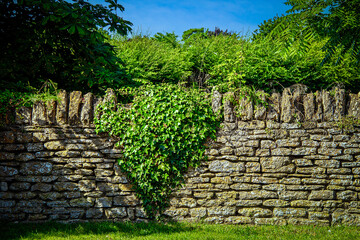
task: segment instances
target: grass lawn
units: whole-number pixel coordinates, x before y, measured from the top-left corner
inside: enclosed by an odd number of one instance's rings
[[[2,223],[0,226],[0,240],[15,239],[44,239],[48,240],[59,239],[67,239],[71,240],[84,239],[88,240],[95,239],[100,240],[131,239],[194,239],[198,240],[203,239],[266,239],[322,239],[327,240],[334,239],[360,239],[360,227],[352,226],[321,227],[307,226],[255,226],[233,225],[213,225],[190,223],[169,223],[165,224],[153,223],[121,223],[111,222],[83,223],[65,224],[50,222],[51,223],[39,224],[30,223],[22,224],[16,224]]]

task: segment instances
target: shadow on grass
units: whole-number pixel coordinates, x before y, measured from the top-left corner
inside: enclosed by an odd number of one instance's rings
[[[74,223],[68,224],[53,222],[46,223],[0,223],[0,239],[2,240],[26,238],[33,238],[35,239],[40,236],[55,237],[67,237],[85,235],[93,234],[94,235],[104,235],[113,233],[116,234],[125,235],[129,237],[137,237],[155,234],[169,234],[181,232],[187,232],[195,230],[195,226],[186,226],[186,225],[174,222],[163,224],[165,223],[155,223],[157,222],[143,223],[117,222],[96,222]]]

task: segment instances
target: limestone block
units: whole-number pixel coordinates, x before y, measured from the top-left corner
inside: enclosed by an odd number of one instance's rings
[[[112,207],[112,198],[110,197],[102,197],[95,200],[95,207],[105,208],[109,208]]]
[[[32,113],[32,124],[37,125],[45,125],[47,124],[46,109],[44,102],[40,101],[34,103]]]
[[[343,211],[335,211],[332,215],[332,224],[335,225],[349,225],[360,226],[360,215],[358,214],[353,214]]]
[[[32,108],[22,106],[22,107],[19,108],[15,110],[15,123],[20,125],[23,124],[31,124],[32,112]]]
[[[254,107],[250,97],[245,95],[246,96],[242,96],[242,97],[239,101],[238,111],[240,120],[244,121],[253,120],[254,116]]]
[[[65,90],[60,90],[58,94],[59,101],[57,102],[56,115],[56,121],[59,125],[66,124],[68,121],[68,95]]]
[[[288,201],[277,199],[268,199],[270,200],[265,200],[263,203],[264,206],[273,207],[285,207],[290,206],[290,203]]]
[[[253,190],[255,191],[243,192],[239,192],[239,199],[243,200],[243,199],[247,200],[262,199],[274,199],[278,198],[278,194],[275,192],[268,191],[262,190]]]
[[[296,208],[274,208],[274,212],[273,212],[275,217],[306,217],[307,213],[308,212],[304,209]]]
[[[283,191],[279,193],[279,198],[283,200],[296,200],[307,199],[309,194],[307,191]]]
[[[255,148],[249,147],[238,147],[240,148],[236,148],[236,155],[239,156],[253,156],[255,152],[254,149]]]
[[[215,207],[210,207],[207,209],[208,213],[209,216],[218,215],[222,216],[226,216],[235,215],[236,208],[234,207],[226,207],[219,206]]]
[[[122,196],[114,197],[113,202],[114,206],[135,206],[139,204],[139,202],[135,196],[129,195],[131,196]]]
[[[56,109],[57,111],[56,106],[57,104],[55,100],[51,100],[47,102],[46,103],[46,118],[48,123],[51,124],[55,124],[56,122]]]
[[[70,200],[70,205],[71,207],[75,207],[88,208],[94,206],[94,199],[92,198],[78,198]]]
[[[202,207],[200,208],[191,208],[190,211],[190,216],[193,217],[198,218],[202,218],[206,216],[207,214],[207,209]]]
[[[251,217],[270,217],[272,216],[272,211],[268,209],[258,208],[243,208],[238,211],[239,214],[244,216]]]
[[[256,162],[247,162],[245,166],[246,168],[246,172],[254,173],[259,172],[261,171],[261,167],[260,163]]]
[[[25,161],[23,162],[33,160],[36,158],[34,154],[32,153],[21,153],[17,155],[15,159],[19,161]]]
[[[235,172],[243,172],[245,169],[244,163],[240,162],[238,163],[234,163],[227,161],[222,161],[216,160],[210,162],[209,167],[210,172],[230,172],[228,173]]]
[[[77,183],[71,182],[58,182],[54,183],[54,187],[53,185],[55,191],[79,191],[79,188]]]
[[[94,97],[92,93],[88,93],[84,95],[84,102],[82,107],[80,116],[80,120],[83,125],[88,126],[92,123],[94,114],[93,104]]]
[[[16,183],[12,183],[9,188],[10,190],[14,191],[18,191],[29,190],[31,185],[30,183],[24,182],[14,182]]]
[[[309,200],[329,200],[334,199],[335,195],[334,196],[334,191],[326,190],[321,190],[319,191],[311,191],[311,194],[309,196]]]
[[[292,122],[293,118],[294,120],[295,111],[293,103],[293,97],[290,88],[285,88],[282,94],[281,105],[281,121],[287,123]]]
[[[360,91],[358,94],[354,94],[350,93],[349,95],[350,101],[348,111],[348,115],[359,119],[360,117]]]
[[[85,216],[87,217],[85,218],[92,219],[97,219],[102,217],[103,215],[103,209],[97,208],[91,208],[87,210]]]
[[[82,93],[79,91],[74,91],[70,93],[69,106],[69,113],[68,120],[69,124],[74,125],[79,124],[80,122],[80,117],[82,102]]]
[[[281,108],[280,107],[281,99],[281,95],[278,93],[273,93],[270,98],[269,101],[269,105],[268,109],[267,118],[268,120],[272,120],[276,122],[278,122],[280,119]]]
[[[334,119],[334,107],[335,103],[334,99],[330,94],[328,91],[323,91],[322,94],[322,101],[324,113],[324,120],[327,121],[333,121]]]
[[[266,107],[262,104],[260,104],[253,107],[255,108],[254,112],[254,118],[258,120],[265,120],[266,118]],[[260,100],[262,100],[264,102],[266,101],[265,94],[265,92],[261,90],[260,90],[258,91],[257,92],[257,96],[259,96]]]
[[[323,120],[324,116],[323,104],[322,92],[320,91],[316,91],[315,96],[316,94],[315,102],[315,106],[316,110],[315,113],[315,117],[314,119],[319,122],[321,122]]]
[[[339,168],[340,166],[340,161],[336,160],[315,160],[315,165],[317,165],[321,167],[332,168]]]
[[[335,121],[339,121],[345,114],[346,102],[346,94],[345,89],[343,89],[335,88],[335,97],[334,95],[335,101],[334,119]]]
[[[64,150],[65,148],[65,142],[63,141],[49,141],[51,142],[46,142],[44,145],[46,149],[51,150]]]
[[[285,219],[281,218],[255,218],[255,225],[286,225],[287,223]]]
[[[52,189],[52,185],[50,184],[42,183],[38,183],[36,184],[31,187],[31,191],[35,191],[48,192]]]
[[[304,110],[304,120],[307,121],[315,121],[315,97],[313,93],[307,93],[309,94],[305,94],[303,98]]]
[[[260,162],[263,168],[268,169],[277,169],[284,166],[289,164],[290,162],[290,161],[289,157],[262,157],[260,160]]]
[[[251,190],[260,189],[260,186],[252,184],[242,183],[235,183],[230,186],[231,189],[238,190],[242,190],[246,191]]]
[[[344,191],[338,192],[335,194],[337,195],[337,199],[339,199],[345,201],[356,201],[358,198],[357,193],[353,191],[349,190]]]
[[[232,98],[234,98],[233,93],[226,93],[224,98],[224,102],[223,106],[224,108],[224,121],[227,122],[235,122],[235,116],[233,110],[233,105],[231,101],[229,100]]]
[[[51,163],[47,162],[28,162],[21,164],[20,171],[22,174],[27,175],[47,175],[51,173],[53,166]]]
[[[219,92],[215,90],[214,92],[213,90],[212,99],[212,109],[215,114],[217,114],[221,115],[222,101],[222,94]]]
[[[110,219],[119,218],[123,218],[127,216],[126,208],[124,207],[115,207],[117,208],[113,208],[105,209],[105,213],[106,217]]]

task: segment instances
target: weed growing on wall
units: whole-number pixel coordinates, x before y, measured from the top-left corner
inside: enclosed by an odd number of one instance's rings
[[[126,108],[119,106],[116,111],[113,101],[105,102],[97,108],[95,122],[97,132],[108,132],[113,136],[119,137],[120,141],[116,144],[123,149],[123,158],[119,159],[119,164],[121,169],[132,183],[137,196],[141,201],[145,211],[150,218],[157,218],[169,205],[169,198],[173,189],[180,187],[184,180],[184,175],[189,167],[197,167],[204,157],[205,143],[209,138],[214,139],[219,123],[211,108],[210,99],[205,93],[195,89],[185,89],[175,85],[162,84],[155,86],[145,86],[134,91],[134,98],[131,108]]]

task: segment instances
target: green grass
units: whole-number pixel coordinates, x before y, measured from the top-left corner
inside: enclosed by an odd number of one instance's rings
[[[359,239],[360,233],[360,228],[353,226],[322,227],[318,226],[261,226],[227,225],[214,225],[187,223],[169,223],[165,224],[153,223],[118,223],[112,222],[82,223],[64,224],[52,222],[43,224],[28,223],[16,224],[2,223],[0,226],[0,239],[4,240],[9,239],[44,239],[48,240],[59,239],[67,239],[71,240],[84,239],[88,240],[95,239],[99,240],[132,239],[194,239],[198,240],[203,239],[209,240],[214,239],[287,239],[322,239],[326,240],[335,239]]]

